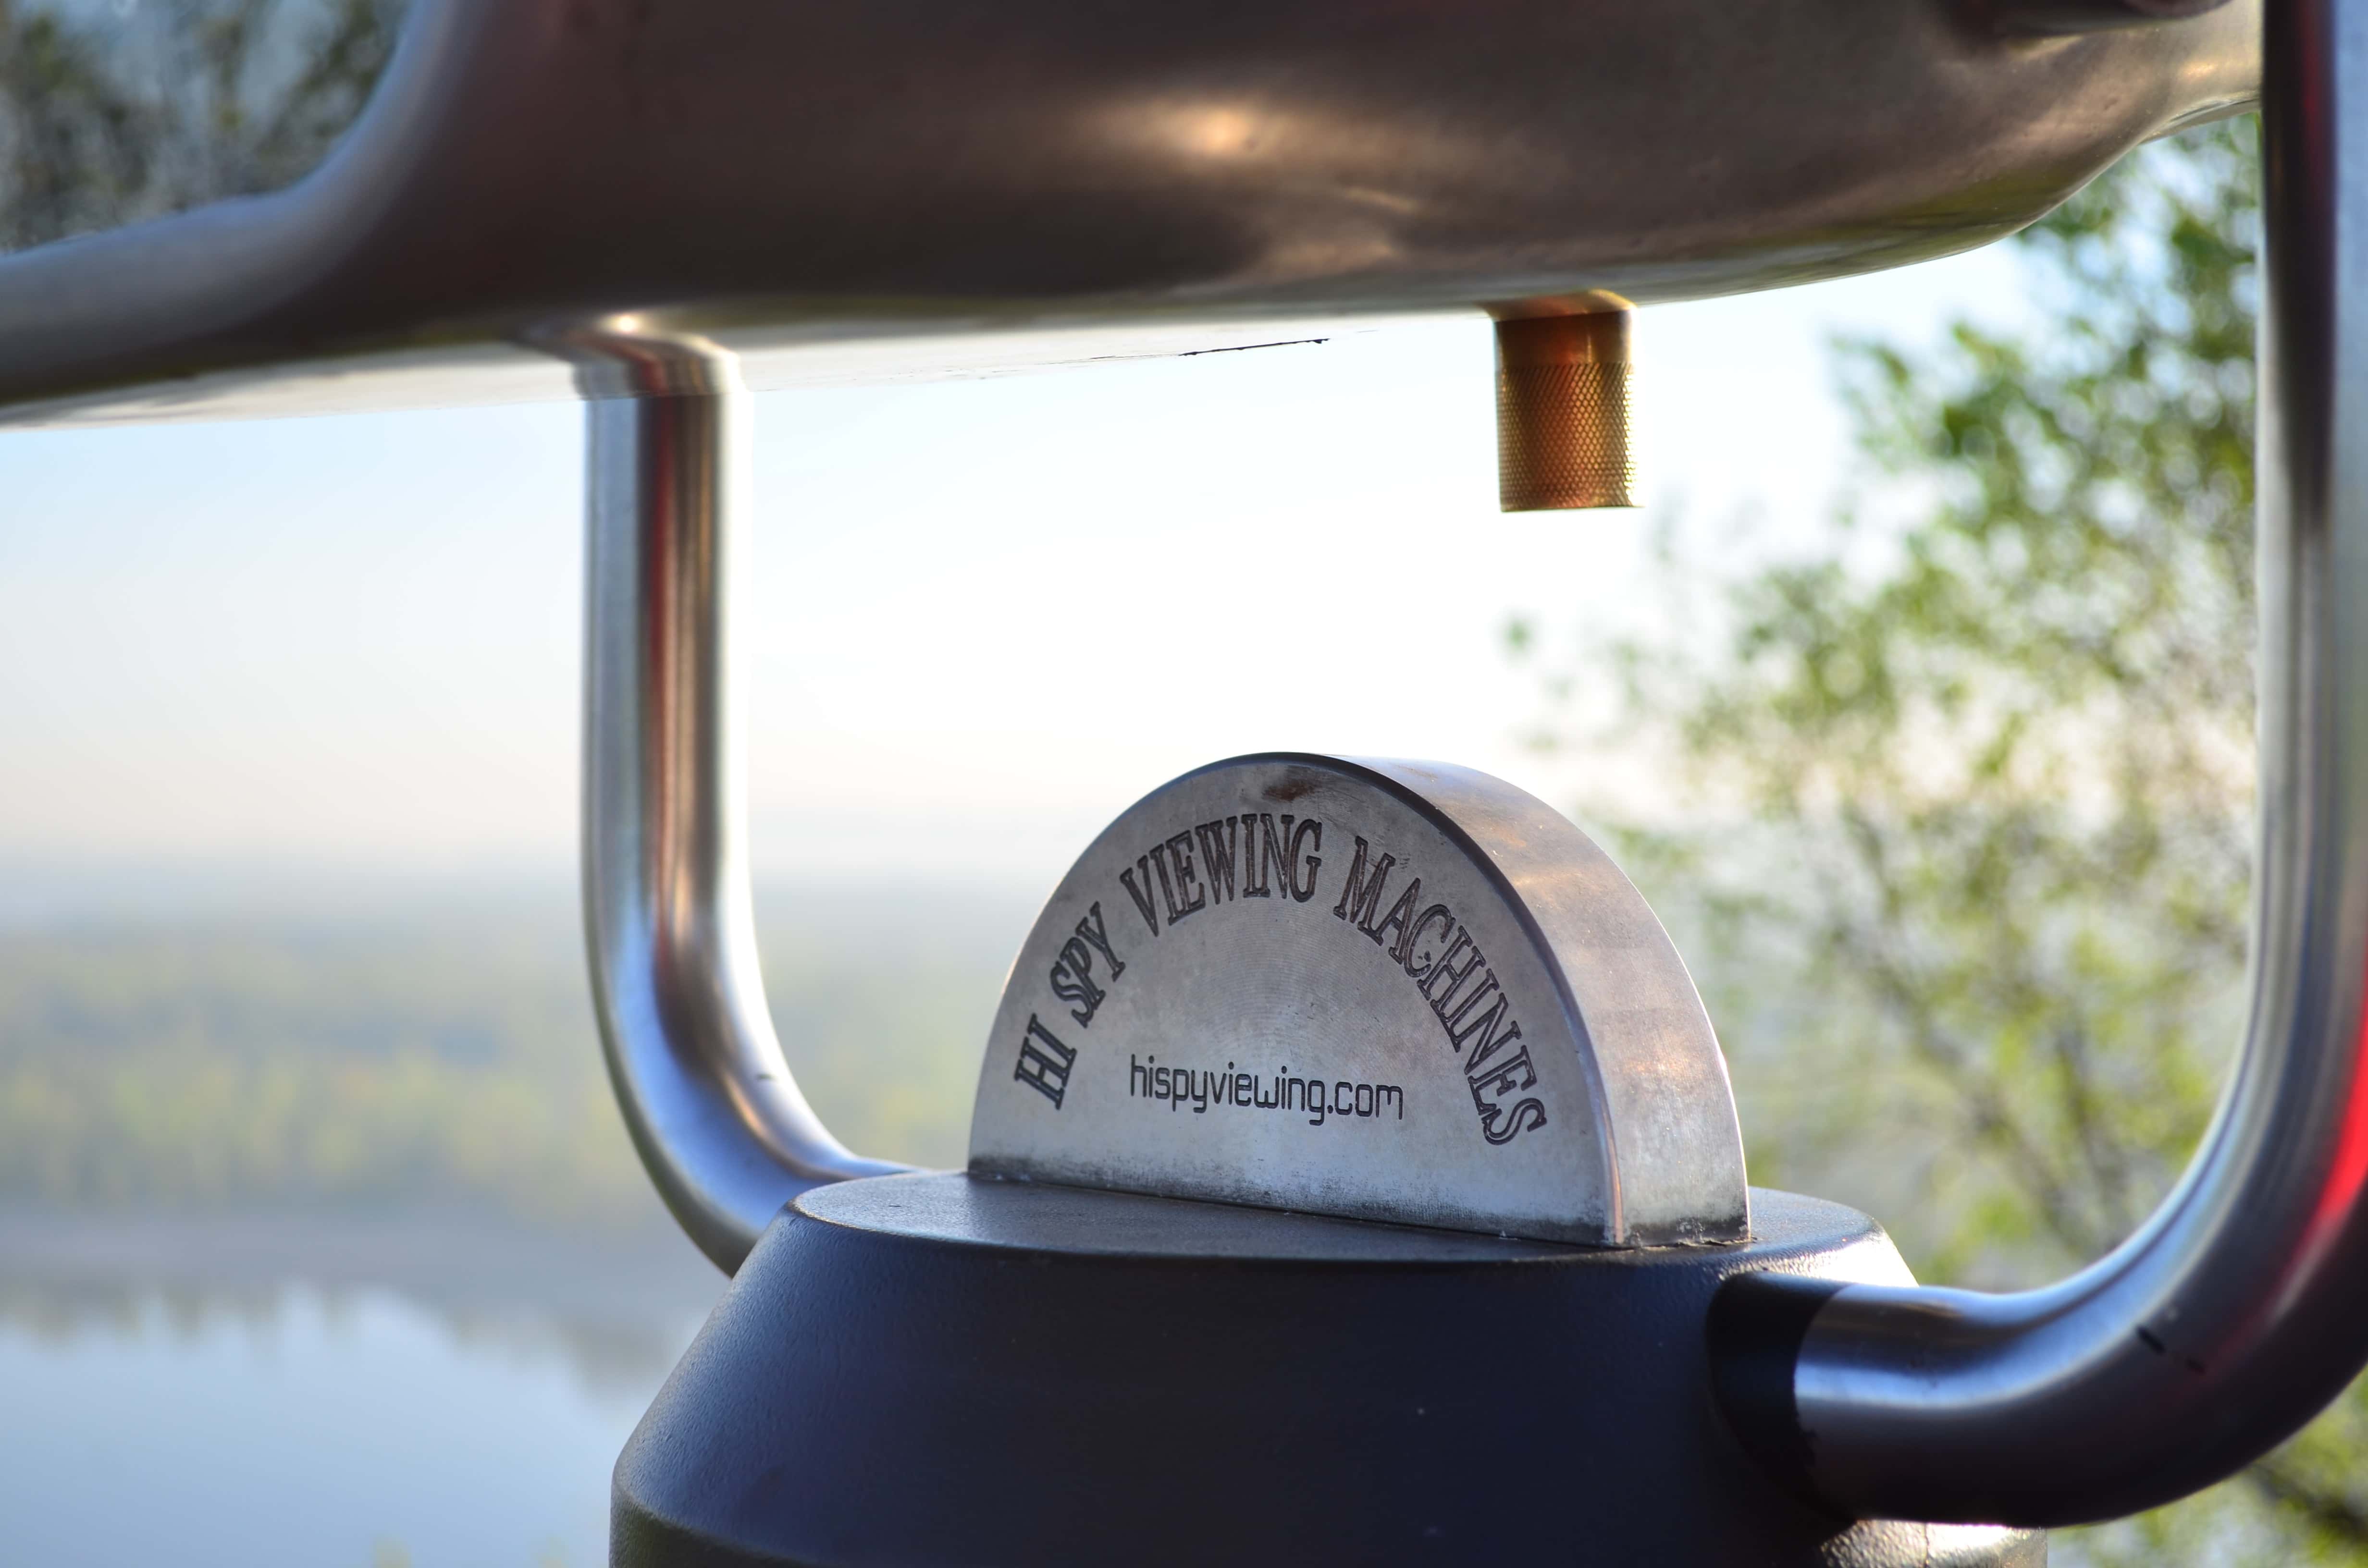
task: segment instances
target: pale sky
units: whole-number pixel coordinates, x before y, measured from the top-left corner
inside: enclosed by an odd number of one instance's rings
[[[749,597],[752,841],[759,870],[1051,881],[1110,817],[1167,777],[1219,756],[1272,747],[1442,758],[1493,771],[1564,803],[1570,782],[1519,744],[1541,710],[1534,676],[1506,660],[1500,631],[1516,611],[1559,628],[1647,615],[1641,557],[1653,510],[1503,517],[1495,510],[1488,326],[1477,316],[1347,333],[1328,344],[959,382],[769,393],[757,401],[757,514]],[[17,876],[182,868],[370,873],[564,869],[574,854],[577,701],[581,410],[548,405],[0,437],[0,867]],[[1870,279],[1644,312],[1639,326],[1646,495],[1706,517],[1758,508],[1755,547],[1779,551],[1822,517],[1848,458],[1823,340],[1842,328],[1927,339],[1951,313],[2009,314],[2019,290],[2009,253],[1996,249]]]

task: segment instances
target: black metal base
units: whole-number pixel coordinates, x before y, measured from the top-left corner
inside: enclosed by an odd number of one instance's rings
[[[1703,1357],[1704,1314],[1720,1278],[1745,1267],[1867,1278],[1896,1266],[1873,1221],[1840,1206],[1781,1193],[1754,1193],[1754,1241],[1737,1245],[1605,1253],[958,1176],[906,1176],[846,1183],[809,1192],[774,1222],[644,1417],[616,1467],[610,1560],[616,1564],[994,1565],[1548,1562],[1633,1565],[2039,1565],[2044,1535],[1987,1528],[1836,1520],[1812,1512],[1762,1476],[1714,1414]]]

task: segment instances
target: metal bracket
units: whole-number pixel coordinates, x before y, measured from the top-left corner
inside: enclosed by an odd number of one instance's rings
[[[748,399],[734,357],[696,335],[646,332],[631,317],[549,336],[546,346],[574,360],[587,403],[583,900],[594,995],[608,1065],[634,1143],[670,1210],[709,1258],[732,1273],[786,1200],[820,1183],[904,1169],[851,1154],[825,1129],[795,1085],[769,1019],[757,963],[745,844],[745,800],[733,626],[733,559],[743,547]]]

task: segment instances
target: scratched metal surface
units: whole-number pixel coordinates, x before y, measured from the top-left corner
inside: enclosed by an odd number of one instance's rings
[[[973,1120],[971,1169],[982,1173],[1601,1245],[1738,1238],[1748,1221],[1741,1147],[1723,1059],[1685,967],[1643,899],[1604,854],[1544,803],[1487,776],[1443,766],[1274,755],[1212,765],[1165,786],[1121,815],[1065,876],[1019,953],[987,1044]]]

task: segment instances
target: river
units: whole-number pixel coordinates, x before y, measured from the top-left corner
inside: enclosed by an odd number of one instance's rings
[[[605,1562],[608,1478],[617,1452],[723,1281],[672,1233],[569,1234],[454,1215],[250,1217],[179,1221],[0,1210],[0,1558],[12,1563],[336,1568],[541,1568]]]

